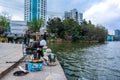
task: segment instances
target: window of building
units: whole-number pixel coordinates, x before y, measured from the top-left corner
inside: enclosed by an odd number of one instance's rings
[[[38,7],[40,7],[40,4],[38,4]]]
[[[38,0],[38,3],[40,3],[40,0]]]

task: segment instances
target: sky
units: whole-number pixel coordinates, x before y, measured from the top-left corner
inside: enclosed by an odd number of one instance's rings
[[[83,18],[87,20],[91,20],[93,24],[99,24],[105,26],[108,30],[110,34],[114,34],[114,30],[116,29],[120,29],[120,0],[47,0],[47,10],[48,16],[62,16],[63,18],[64,11],[69,11],[75,8],[75,9],[79,10],[77,11],[83,13]],[[9,13],[10,16],[12,16],[12,20],[24,20],[24,0],[0,0],[0,12],[5,12]]]

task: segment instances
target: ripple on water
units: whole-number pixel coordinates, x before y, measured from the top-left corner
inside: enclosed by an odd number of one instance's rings
[[[68,79],[69,80],[120,80],[120,46],[117,45],[120,45],[120,42],[109,42],[108,44],[94,45],[88,46],[88,44],[84,44],[84,46],[84,47],[82,46],[83,44],[79,45],[80,44],[73,44],[66,47],[64,46],[60,47],[62,51],[57,52],[57,55],[60,62],[63,66],[62,66]],[[59,47],[55,47],[57,48]],[[58,50],[60,49],[56,49]],[[70,48],[71,47],[73,48]]]

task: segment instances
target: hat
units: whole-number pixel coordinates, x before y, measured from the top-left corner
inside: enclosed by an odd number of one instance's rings
[[[43,32],[48,32],[46,30]]]
[[[47,53],[51,53],[53,51],[49,48],[47,49],[46,50]]]
[[[45,49],[47,49],[47,46],[42,47]]]
[[[41,40],[40,43],[41,46],[46,46],[47,44],[45,40]]]

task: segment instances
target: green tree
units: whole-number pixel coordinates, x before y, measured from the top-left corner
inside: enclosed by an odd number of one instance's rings
[[[89,29],[88,28],[88,24],[86,20],[84,19],[81,23],[80,25],[82,30],[81,35],[82,37],[86,38],[88,34]]]
[[[86,25],[88,24],[86,20],[84,18],[83,21],[82,20],[81,24]]]
[[[72,19],[68,18],[67,19],[63,20],[63,25],[64,25],[64,28],[65,30],[64,31],[65,31],[65,38],[68,40],[68,39],[73,41],[77,41],[78,40],[81,33],[81,29],[78,22]],[[69,38],[67,39],[67,38]],[[70,39],[71,38],[71,39]]]
[[[53,34],[57,37],[59,38],[63,38],[64,36],[64,27],[60,18],[52,18],[54,19],[49,19],[47,23],[48,25],[47,24],[48,32],[49,32]]]
[[[34,32],[38,32],[40,29],[44,24],[44,22],[42,18],[40,19],[35,18],[30,22],[28,23],[29,29],[29,30]]]
[[[9,27],[10,21],[10,17],[6,12],[5,14],[4,12],[0,14],[0,34],[4,33],[7,29],[8,25]]]
[[[95,33],[96,41],[97,39],[100,43],[104,43],[102,42],[106,41],[108,33],[108,31],[109,30],[105,29],[106,28],[101,25],[96,25],[95,29]]]
[[[48,23],[47,28],[48,28],[48,32],[55,34],[56,37],[61,38],[65,40],[69,40],[75,42],[80,40],[81,39],[90,40],[88,41],[92,40],[96,40],[100,42],[104,42],[106,40],[107,34],[108,33],[106,28],[101,25],[98,25],[96,26],[93,24],[92,23],[90,20],[88,22],[84,19],[82,23],[80,24],[76,21],[73,19],[68,18],[62,21],[61,20],[60,18],[52,18],[54,19],[49,19],[47,23]]]
[[[93,24],[92,23],[90,20],[88,22],[84,19],[80,26],[81,26],[82,32],[81,34],[82,38],[83,38],[90,41],[91,40],[96,40],[100,42],[104,42],[106,40],[108,32],[107,29],[104,29],[106,28],[101,25],[96,25],[96,26]]]
[[[90,19],[87,25],[88,26],[87,29],[88,27],[88,32],[87,37],[88,35],[89,40],[93,40],[94,38],[95,27],[93,23],[92,25],[92,21],[91,23]]]

